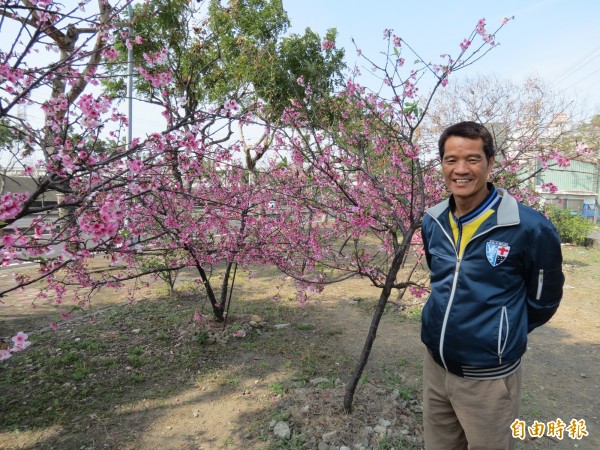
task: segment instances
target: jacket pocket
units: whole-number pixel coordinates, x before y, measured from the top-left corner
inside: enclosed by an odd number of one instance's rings
[[[507,307],[503,306],[501,311],[500,318],[498,333],[497,346],[497,351],[499,363],[501,366],[504,351],[508,342],[510,327],[509,328],[508,312]]]

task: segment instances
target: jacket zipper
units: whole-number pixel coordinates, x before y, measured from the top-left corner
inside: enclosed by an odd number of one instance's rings
[[[503,306],[501,311],[499,328],[498,337],[497,351],[498,353],[499,365],[503,364],[502,363],[502,359],[504,351],[508,342],[509,332],[509,325],[507,307]],[[506,336],[503,343],[502,338],[504,328],[506,328]]]
[[[443,322],[440,336],[439,351],[440,358],[446,370],[448,370],[448,367],[445,361],[444,352],[444,346],[445,336],[449,315],[454,299],[458,280],[458,276],[460,268],[461,260],[459,253],[459,247],[462,236],[462,229],[459,222],[458,227],[458,244],[454,244],[454,240],[438,222],[441,228],[455,249],[456,263],[452,287],[448,303],[446,308]]]
[[[538,284],[536,296],[536,300],[540,300],[542,292],[543,285],[544,279],[544,273],[543,269],[540,269],[538,277]]]
[[[440,357],[443,364],[446,370],[448,370],[447,364],[446,364],[443,351],[446,331],[449,314],[452,306],[455,295],[457,284],[461,260],[458,257],[455,269],[453,282],[449,300],[446,309],[443,322],[440,339],[439,350]]]

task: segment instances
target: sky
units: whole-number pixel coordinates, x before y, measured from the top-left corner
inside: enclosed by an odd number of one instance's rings
[[[323,36],[328,28],[336,28],[338,32],[338,46],[346,49],[346,61],[353,65],[356,60],[352,37],[364,55],[376,55],[384,50],[383,29],[391,29],[418,51],[426,61],[439,62],[439,55],[443,53],[457,54],[460,42],[469,35],[481,18],[486,18],[488,32],[495,30],[504,17],[515,17],[498,34],[499,45],[480,61],[462,72],[462,76],[492,75],[519,83],[531,75],[540,78],[554,91],[569,100],[576,100],[587,114],[600,113],[600,0],[420,0],[416,1],[396,0],[282,0],[291,22],[290,33],[302,34],[307,26]]]

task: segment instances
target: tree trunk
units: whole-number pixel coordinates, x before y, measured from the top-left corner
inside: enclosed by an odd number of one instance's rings
[[[368,361],[376,336],[379,324],[384,312],[398,273],[408,249],[413,234],[409,232],[409,236],[405,236],[403,242],[395,256],[387,275],[385,285],[382,290],[380,296],[363,349],[360,359],[352,377],[346,386],[346,390],[343,403],[344,410],[349,414],[352,410],[352,405],[355,392],[361,376]]]
[[[381,292],[380,296],[371,324],[363,349],[359,362],[350,381],[347,384],[343,402],[344,410],[349,414],[352,410],[352,405],[355,392],[361,376],[365,368],[376,337],[378,327],[386,305],[392,290],[384,288]]]
[[[198,264],[196,266],[198,271],[200,275],[208,298],[210,302],[212,307],[213,313],[216,319],[221,322],[224,320],[224,310],[223,305],[218,303],[214,292],[210,283],[210,281],[204,269]]]

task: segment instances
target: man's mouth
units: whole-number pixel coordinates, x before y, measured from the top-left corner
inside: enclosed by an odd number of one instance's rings
[[[472,180],[466,179],[455,179],[454,182],[458,184],[466,184],[470,182]]]

